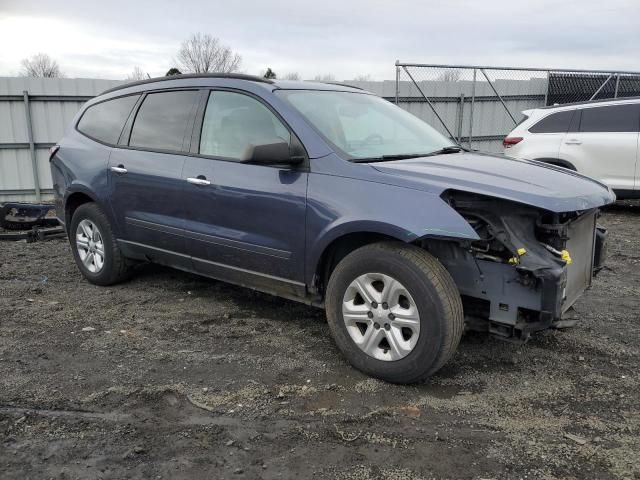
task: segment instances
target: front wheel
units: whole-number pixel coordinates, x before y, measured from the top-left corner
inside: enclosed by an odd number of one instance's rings
[[[462,335],[464,320],[460,295],[450,275],[437,259],[421,248],[396,242],[383,242],[364,246],[347,255],[337,266],[332,274],[327,288],[326,307],[329,327],[338,347],[346,358],[358,369],[369,375],[394,383],[412,383],[424,380],[443,366],[454,353]]]

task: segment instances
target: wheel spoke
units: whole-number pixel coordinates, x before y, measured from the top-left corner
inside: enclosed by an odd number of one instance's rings
[[[79,226],[80,226],[84,234],[84,235],[88,240],[92,238],[92,234],[89,223],[85,221],[82,221]]]
[[[385,275],[383,278],[384,287],[381,293],[381,301],[386,302],[390,304],[395,300],[397,303],[397,294],[399,290],[403,290],[402,285],[390,276]]]
[[[362,350],[363,350],[370,355],[375,356],[377,352],[380,341],[384,338],[384,334],[382,329],[377,329],[372,326],[370,326],[365,333],[362,340],[361,345]]]
[[[90,270],[93,263],[94,254],[92,253],[88,253],[83,260],[84,265]]]
[[[345,302],[343,305],[343,316],[345,323],[349,326],[354,325],[357,323],[368,323],[369,321],[368,315],[369,309],[366,305],[355,305],[352,300],[351,302]]]
[[[394,315],[393,325],[396,325],[410,327],[419,327],[420,321],[418,313],[416,308],[412,304],[409,309],[404,309],[398,305],[394,307],[389,311]]]
[[[392,360],[396,360],[404,357],[410,352],[412,348],[409,342],[404,339],[400,328],[393,326],[389,331],[385,331],[385,335],[389,344],[390,348],[389,353]]]
[[[78,247],[83,249],[86,250],[89,248],[89,241],[83,236],[77,236],[76,241]]]
[[[373,302],[377,301],[377,296],[380,294],[372,287],[372,282],[368,275],[363,275],[354,280],[352,284],[358,291],[367,305],[371,305]]]

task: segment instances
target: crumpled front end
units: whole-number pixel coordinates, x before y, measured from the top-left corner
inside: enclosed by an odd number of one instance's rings
[[[448,191],[442,197],[467,220],[479,236],[479,240],[460,243],[444,241],[422,240],[422,246],[437,257],[453,277],[462,296],[468,328],[486,331],[509,340],[526,340],[531,332],[555,326],[565,326],[562,316],[591,284],[593,276],[603,265],[606,248],[606,231],[596,225],[598,209],[560,213],[556,213],[525,205],[475,194]]]

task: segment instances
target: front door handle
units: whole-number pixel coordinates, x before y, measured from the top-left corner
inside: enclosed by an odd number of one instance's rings
[[[197,176],[199,177],[191,177],[187,178],[187,181],[192,184],[196,185],[205,186],[209,185],[212,183],[208,180],[207,180],[205,176],[201,175]]]
[[[583,142],[577,139],[569,139],[565,141],[565,144],[570,145],[579,145]]]
[[[112,171],[117,173],[120,174],[125,174],[129,171],[121,164],[117,166],[112,166],[111,169]]]

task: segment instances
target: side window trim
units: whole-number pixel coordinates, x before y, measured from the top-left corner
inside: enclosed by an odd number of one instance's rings
[[[118,140],[116,146],[120,147],[123,146],[127,146],[129,141],[134,120],[141,105],[148,93],[144,92],[138,96],[139,97],[136,103],[132,109],[124,125]]]
[[[567,134],[574,133],[580,133],[580,127],[583,109],[578,108],[573,111],[573,114],[568,127]]]
[[[247,96],[259,102],[275,116],[289,132],[291,137],[290,144],[290,148],[298,150],[297,154],[304,157],[304,163],[303,161],[297,169],[308,169],[309,165],[309,158],[305,148],[294,130],[270,104],[258,96],[248,91],[233,88],[221,87],[210,87],[203,90],[198,109],[196,113],[193,131],[191,139],[191,146],[189,150],[189,155],[213,160],[239,163],[238,161],[230,158],[213,156],[200,153],[200,142],[206,109],[210,95],[217,91],[222,92],[231,92]],[[274,165],[272,168],[279,168]]]

